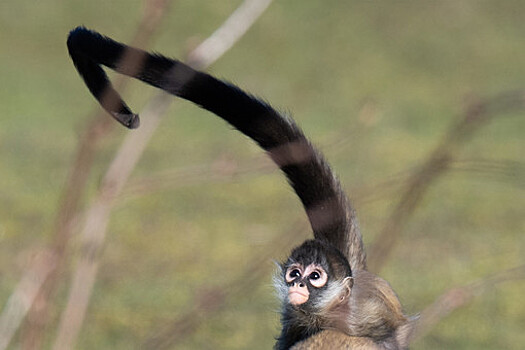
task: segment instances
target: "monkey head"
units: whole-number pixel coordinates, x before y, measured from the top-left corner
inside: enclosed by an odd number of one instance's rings
[[[349,296],[353,282],[351,269],[347,260],[342,253],[330,245],[319,240],[308,240],[293,250],[289,258],[281,266],[281,270],[275,281],[279,296],[284,304],[297,309],[310,310],[324,310],[332,303],[342,302]]]

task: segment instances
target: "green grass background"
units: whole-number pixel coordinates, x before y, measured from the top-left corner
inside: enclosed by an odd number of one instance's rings
[[[291,113],[320,147],[344,136],[344,148],[326,147],[325,152],[349,192],[376,185],[398,173],[417,166],[439,141],[450,123],[460,115],[467,96],[491,96],[499,92],[525,88],[525,2],[516,0],[366,1],[275,1],[247,35],[209,70],[232,81]],[[196,291],[206,286],[227,286],[242,271],[251,257],[269,253],[271,239],[292,229],[293,223],[305,218],[299,203],[279,173],[246,176],[223,183],[208,182],[175,188],[120,201],[112,216],[98,278],[77,349],[132,349],[192,306]],[[90,113],[99,108],[82,83],[68,57],[65,44],[67,32],[81,23],[122,41],[129,41],[140,16],[142,4],[139,0],[44,1],[6,0],[0,2],[0,305],[4,305],[34,251],[46,244],[51,235],[57,206],[80,133]],[[451,171],[434,184],[405,228],[401,241],[381,275],[392,283],[409,313],[417,313],[446,290],[525,263],[524,170],[507,177]],[[145,176],[164,170],[209,163],[226,155],[241,164],[260,154],[260,150],[214,117],[188,103],[177,101],[146,151],[133,176]],[[517,280],[490,289],[442,321],[429,335],[412,345],[414,349],[522,349],[525,342],[525,281]],[[177,346],[181,349],[270,349],[280,326],[269,272],[223,308],[205,319],[195,332]],[[174,1],[152,48],[169,56],[183,57],[190,45],[208,36],[240,2],[179,0]],[[525,161],[525,112],[501,115],[483,129],[460,151],[459,158]],[[369,201],[355,201],[366,244],[372,242],[396,201],[395,191]],[[117,128],[104,140],[90,182],[91,198],[107,165],[127,130]],[[133,81],[126,99],[137,112],[156,91]],[[58,296],[59,303],[64,303],[69,283],[63,283]],[[372,118],[362,117],[363,105],[373,106]],[[290,245],[275,253],[274,259],[283,259]],[[262,267],[270,272],[272,263],[269,258]],[[53,326],[48,333],[49,344],[54,336]]]

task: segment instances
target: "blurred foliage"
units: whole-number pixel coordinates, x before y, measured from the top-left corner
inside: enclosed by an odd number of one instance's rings
[[[388,214],[404,181],[368,201],[359,189],[368,189],[420,164],[472,96],[484,97],[508,90],[525,88],[524,1],[443,0],[439,1],[352,1],[328,2],[304,1],[276,1],[243,39],[210,70],[215,74],[230,80],[291,112],[331,161],[356,205],[366,243],[372,242]],[[278,332],[278,307],[271,288],[272,259],[282,259],[291,246],[275,246],[275,239],[305,219],[301,207],[280,174],[255,173],[222,182],[206,181],[121,200],[113,214],[100,272],[77,349],[133,349],[189,309],[202,288],[227,288],[255,257],[268,257],[261,265],[265,276],[247,285],[176,347],[182,349],[270,349]],[[65,50],[66,32],[80,23],[126,42],[138,21],[142,5],[139,0],[34,2],[9,0],[0,2],[0,104],[3,108],[0,129],[0,305],[4,305],[32,254],[50,237],[59,197],[73,157],[79,133],[91,112],[99,108],[76,74]],[[467,172],[452,170],[433,186],[410,223],[382,276],[391,282],[410,314],[419,311],[448,289],[525,262],[524,141],[525,113],[501,116],[477,133],[457,158],[465,160],[510,160],[522,165],[503,175],[483,168]],[[134,173],[137,179],[164,170],[214,163],[226,157],[239,166],[260,154],[259,149],[215,118],[190,104],[177,101]],[[525,281],[515,281],[486,292],[444,320],[430,334],[413,345],[413,349],[520,349],[525,342]],[[152,49],[181,58],[197,43],[209,35],[240,2],[231,2],[175,0]],[[100,177],[126,131],[116,127],[101,147],[92,176],[92,194]],[[137,112],[154,90],[135,81],[125,97]],[[67,293],[67,283],[63,283],[58,300],[62,303]],[[297,242],[308,236],[307,232],[295,238]],[[346,141],[330,147],[334,139]]]

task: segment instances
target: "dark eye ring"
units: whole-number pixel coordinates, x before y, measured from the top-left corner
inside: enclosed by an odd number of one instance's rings
[[[321,277],[319,273],[317,272],[312,272],[309,277],[310,279],[315,280],[319,279]]]

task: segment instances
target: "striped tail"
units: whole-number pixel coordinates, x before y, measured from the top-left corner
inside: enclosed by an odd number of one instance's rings
[[[330,243],[346,255],[353,270],[366,268],[366,256],[354,211],[337,178],[319,151],[310,143],[301,130],[291,118],[278,112],[267,103],[245,92],[233,85],[215,78],[205,73],[197,71],[179,61],[124,45],[100,34],[83,27],[79,27],[70,32],[67,42],[70,55],[78,71],[89,89],[105,110],[126,127],[131,128],[138,128],[139,116],[133,113],[114,89],[106,74],[100,65],[106,66],[122,74],[130,76],[182,98],[190,101],[215,114],[258,143],[269,155],[285,174],[303,204],[312,227],[315,238]],[[121,61],[124,55],[138,59],[141,63],[139,68],[131,67]]]

